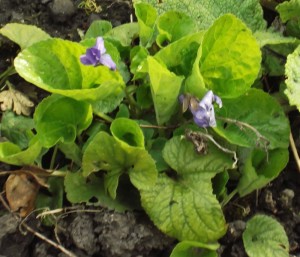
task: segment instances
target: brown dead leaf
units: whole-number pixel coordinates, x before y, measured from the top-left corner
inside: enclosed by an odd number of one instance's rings
[[[25,95],[21,92],[15,89],[14,89],[12,85],[9,85],[9,89],[5,90],[0,93],[0,108],[2,111],[11,110],[11,109],[18,115],[23,114],[27,116],[29,116],[31,112],[31,108],[34,106],[34,103]]]
[[[10,207],[13,212],[19,212],[20,216],[23,217],[27,216],[30,212],[34,210],[35,205],[35,201],[40,187],[38,183],[28,174],[23,173],[21,174],[13,174],[9,176],[5,184],[6,197]]]

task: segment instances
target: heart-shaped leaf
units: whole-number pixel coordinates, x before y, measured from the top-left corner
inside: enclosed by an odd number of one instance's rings
[[[60,141],[62,142],[69,143],[74,142],[77,135],[79,134],[91,124],[92,120],[92,110],[91,106],[85,102],[76,101],[74,99],[54,94],[50,96],[45,99],[38,105],[34,114],[34,119],[36,126],[37,133],[40,140],[44,147],[51,147]]]
[[[257,215],[250,219],[247,223],[246,229],[243,234],[243,240],[246,252],[251,257],[289,257],[289,242],[286,234],[284,229],[281,224],[274,219],[265,215]]]
[[[289,144],[289,135],[290,131],[289,122],[283,110],[276,100],[266,93],[260,90],[254,89],[250,89],[245,95],[232,99],[223,99],[223,107],[216,110],[217,122],[217,127],[213,129],[220,135],[228,140],[230,143],[245,147],[259,147],[272,149],[279,148],[287,148]],[[249,125],[253,128],[251,129],[248,125]]]
[[[124,83],[120,73],[116,71],[111,71],[107,66],[87,66],[80,63],[80,56],[86,53],[86,48],[79,43],[58,39],[51,39],[36,44],[23,50],[15,59],[14,63],[16,70],[24,79],[37,86],[49,92],[59,94],[79,100],[87,100],[92,101],[101,100],[113,94],[118,94],[124,89]],[[108,50],[109,43],[105,42]]]
[[[231,156],[222,152],[210,143],[208,146],[209,152],[206,156],[197,154],[192,143],[178,136],[173,138],[167,142],[163,151],[163,157],[173,170],[159,175],[156,185],[148,189],[141,189],[141,194],[142,204],[145,210],[155,224],[165,233],[180,240],[196,241],[205,243],[217,240],[226,232],[226,225],[221,207],[213,192],[211,179],[218,173],[232,166]]]

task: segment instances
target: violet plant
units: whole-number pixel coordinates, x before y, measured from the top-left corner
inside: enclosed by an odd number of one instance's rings
[[[54,178],[64,182],[63,190],[71,203],[96,204],[89,202],[93,198],[98,200],[97,204],[119,211],[138,208],[142,208],[161,231],[181,241],[171,256],[193,247],[206,249],[202,256],[216,256],[217,242],[226,232],[227,226],[222,209],[234,195],[244,196],[264,186],[277,177],[287,164],[290,128],[288,119],[279,103],[270,95],[255,86],[261,75],[261,50],[264,43],[253,32],[266,33],[261,15],[258,29],[247,18],[243,21],[232,14],[219,15],[212,24],[200,24],[194,19],[179,11],[166,11],[159,14],[155,8],[145,3],[136,3],[134,7],[137,21],[113,28],[108,21],[94,21],[80,43],[50,37],[33,26],[18,24],[9,24],[1,29],[0,33],[20,45],[22,50],[14,60],[15,71],[24,79],[50,94],[37,105],[32,118],[28,117],[22,131],[27,133],[22,145],[8,131],[16,131],[17,127],[9,127],[5,117],[18,121],[25,118],[5,112],[1,129],[9,141],[0,143],[0,160],[13,165],[38,165],[43,169],[41,160],[44,154],[54,148],[50,170],[58,166],[65,171],[62,178]],[[52,207],[60,207],[62,201],[40,197],[39,206],[46,206],[52,201]],[[232,171],[239,174],[235,189],[229,192],[227,186]],[[58,150],[66,157],[63,163],[55,163],[55,154]],[[28,31],[27,35],[34,34],[34,38],[19,37],[17,31]],[[119,196],[125,191],[127,200]],[[183,112],[188,108],[191,112]]]
[[[107,53],[104,45],[104,41],[102,37],[97,37],[95,46],[91,47],[86,50],[86,54],[81,56],[80,59],[81,63],[85,65],[91,65],[95,66],[99,65],[103,65],[111,69],[111,70],[115,70],[116,69],[116,65],[109,54]]]

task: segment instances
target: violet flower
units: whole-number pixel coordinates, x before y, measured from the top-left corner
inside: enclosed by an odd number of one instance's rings
[[[91,65],[95,66],[102,65],[106,66],[112,70],[116,70],[116,65],[109,54],[107,52],[106,54],[106,49],[104,45],[104,41],[102,37],[97,37],[96,44],[96,45],[92,47],[87,49],[85,55],[80,56],[80,60],[82,64],[87,65]]]
[[[200,127],[206,128],[207,127],[216,127],[216,122],[214,108],[213,103],[216,102],[221,109],[222,105],[222,101],[218,96],[214,95],[212,91],[210,89],[205,95],[202,99],[203,100],[199,101],[192,97],[190,97],[189,102],[189,108],[193,115],[194,122]],[[179,98],[180,102],[183,103],[184,96],[180,95]]]

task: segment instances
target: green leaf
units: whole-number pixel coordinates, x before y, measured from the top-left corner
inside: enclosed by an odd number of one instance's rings
[[[203,38],[205,31],[201,31],[199,32],[185,36],[161,49],[156,55],[155,53],[155,58],[166,65],[168,69],[172,71],[177,74],[182,75],[188,76],[190,74],[197,55],[198,50]]]
[[[245,123],[251,126],[259,132],[264,137],[269,141],[268,149],[283,148],[287,148],[289,145],[289,135],[290,131],[289,122],[282,109],[276,100],[266,93],[260,90],[254,89],[250,89],[245,95],[232,99],[224,99],[222,108],[216,108],[217,125],[214,129],[218,134],[226,139],[230,143],[245,147],[266,147],[266,142],[257,136],[252,130],[247,127],[233,121],[231,122],[225,120],[221,120],[221,118],[228,118],[236,121]]]
[[[215,250],[219,247],[219,243],[204,244],[200,242],[188,241],[182,241],[177,244],[173,250],[170,256],[171,257],[217,257],[217,254]]]
[[[15,58],[14,64],[19,75],[29,82],[49,92],[59,94],[79,100],[88,100],[90,101],[101,100],[113,94],[119,94],[124,87],[124,82],[118,71],[111,71],[107,66],[87,66],[80,63],[80,56],[86,52],[86,48],[80,44],[66,40],[56,39],[52,39],[35,44],[24,50]],[[105,42],[105,46],[109,46],[109,42]]]
[[[142,109],[147,109],[153,106],[153,102],[151,93],[151,89],[149,85],[147,84],[141,84],[137,89],[136,94],[137,102],[138,106]]]
[[[104,186],[103,179],[95,176],[91,176],[88,181],[82,174],[81,172],[68,172],[65,178],[64,182],[67,199],[72,203],[85,203],[89,204],[98,205],[121,212],[132,208],[130,204],[125,202],[118,196],[115,200],[106,194]],[[99,202],[93,202],[95,197]]]
[[[149,3],[156,7],[160,13],[170,10],[174,10],[184,12],[188,15],[192,17],[198,24],[198,29],[205,29],[209,28],[216,19],[225,14],[229,13],[233,14],[245,22],[253,31],[266,29],[266,23],[263,17],[263,11],[259,1],[255,0],[222,0],[218,1],[204,0],[165,0],[161,1],[153,0],[134,0],[134,2],[144,2]]]
[[[204,80],[205,86],[219,96],[225,98],[233,98],[243,94],[249,89],[257,77],[260,68],[261,56],[259,45],[249,29],[241,21],[231,14],[226,14],[218,19],[208,30],[204,36],[199,52],[200,58],[199,63],[197,59],[195,65],[199,65],[200,72]]]
[[[39,140],[40,140],[43,146],[49,148],[53,146],[58,142],[70,143],[75,141],[77,135],[79,134],[91,124],[92,120],[92,109],[90,105],[84,102],[80,102],[73,99],[58,95],[51,95],[43,100],[37,107],[34,114],[34,119]]]
[[[157,174],[155,163],[147,151],[138,147],[130,147],[130,152],[123,149],[124,146],[127,150],[130,146],[124,144],[120,144],[121,139],[117,140],[105,132],[100,131],[93,139],[86,148],[83,157],[82,168],[83,166],[83,174],[85,177],[94,172],[101,171],[105,171],[107,172],[104,177],[104,186],[106,191],[108,191],[112,198],[116,198],[116,193],[120,176],[126,173],[128,174],[133,185],[138,189],[151,187],[156,182]]]
[[[123,149],[127,149],[133,147],[144,148],[144,135],[139,125],[136,121],[131,120],[127,118],[116,118],[112,123],[110,129],[114,138],[119,142]]]
[[[116,115],[116,118],[129,118],[130,116],[130,112],[128,106],[125,104],[120,104],[118,108],[118,111]]]
[[[137,74],[136,74],[139,70],[141,66],[141,63],[144,62],[149,54],[149,53],[146,48],[145,48],[141,46],[136,46],[132,48],[130,52],[130,61],[131,59],[130,66],[130,71],[135,75],[133,76],[137,76]]]
[[[152,6],[148,4],[141,3],[139,4],[135,4],[134,7],[135,11],[135,15],[136,15],[139,27],[139,34],[140,42],[141,46],[147,47],[151,46],[154,41],[155,23],[156,23],[157,15],[157,11]]]
[[[230,177],[227,171],[225,171],[220,173],[219,173],[214,177],[212,181],[213,183],[213,191],[215,195],[216,195],[218,199],[222,198],[227,192],[227,187],[226,187],[228,180],[229,182]]]
[[[291,1],[286,1],[282,3],[277,5],[276,9],[279,13],[280,17],[283,22],[287,22],[287,21],[296,17],[297,18],[299,18],[300,6],[300,1],[298,0],[289,0]]]
[[[288,1],[284,1],[283,3],[277,5],[276,10],[277,10],[282,21],[282,22],[286,23],[285,26],[285,32],[287,35],[294,36],[298,38],[300,38],[300,20],[299,16],[300,8],[300,1],[298,0],[292,0]]]
[[[130,23],[128,23],[115,27],[107,33],[105,34],[105,38],[109,39],[110,40],[120,47],[122,48],[131,46],[133,40],[138,37],[139,31],[139,27],[138,23],[134,22]]]
[[[71,160],[75,163],[80,167],[81,165],[82,156],[82,152],[80,148],[75,142],[70,142],[72,143],[59,143],[58,146],[60,151],[64,154],[66,158]]]
[[[299,111],[300,109],[300,73],[299,69],[300,65],[300,46],[298,46],[294,52],[288,56],[285,68],[285,74],[287,78],[285,82],[286,82],[287,88],[284,92],[287,96],[289,100],[290,105],[295,105]]]
[[[145,120],[135,120],[139,125],[142,131],[144,136],[144,141],[146,145],[152,138],[155,133],[155,129],[150,127],[154,125],[149,122]],[[149,127],[144,127],[142,126],[146,126],[145,125]]]
[[[167,139],[163,137],[158,137],[160,138],[157,138],[151,142],[151,148],[149,151],[149,152],[156,163],[156,165],[158,172],[164,171],[168,169],[168,165],[167,164],[163,158],[162,154],[161,154],[164,147],[167,141]]]
[[[112,29],[112,25],[111,22],[104,20],[96,20],[92,22],[92,23],[88,29],[85,34],[84,39],[91,38],[95,38],[99,36],[103,36]]]
[[[289,36],[297,37],[299,40],[300,36],[300,22],[299,15],[295,20],[295,18],[287,22],[286,27],[286,34]]]
[[[169,43],[174,42],[179,39],[190,34],[197,32],[197,25],[193,19],[187,15],[181,12],[173,11],[168,11],[160,16],[158,19],[157,23],[157,27],[159,34],[156,40],[157,44],[161,47]]]
[[[19,146],[10,142],[6,142],[0,143],[0,161],[3,162],[14,165],[22,166],[23,165],[30,165],[34,164],[35,159],[38,157],[42,149],[42,147],[38,140],[37,142],[36,137],[31,140],[31,141],[28,148],[22,151]]]
[[[243,240],[246,252],[251,257],[289,257],[289,242],[286,234],[284,229],[281,224],[274,219],[265,215],[256,215],[251,219],[247,222],[246,229],[243,234]]]
[[[36,26],[23,24],[13,23],[9,23],[0,29],[0,34],[1,34],[17,44],[22,48],[20,49],[24,49],[38,42],[46,40],[51,38],[50,35],[45,32]]]
[[[1,135],[6,138],[13,143],[18,145],[21,149],[23,149],[27,148],[30,140],[33,136],[33,134],[32,130],[34,127],[34,122],[32,118],[24,117],[25,116],[15,115],[12,111],[8,111],[3,113],[1,121]]]
[[[232,166],[231,156],[224,153],[211,144],[208,145],[209,153],[206,155],[200,155],[195,152],[193,144],[186,140],[179,137],[175,137],[166,143],[163,153],[163,157],[172,169],[166,173],[160,173],[156,185],[148,189],[144,189],[140,190],[141,193],[142,205],[149,216],[157,227],[169,236],[174,237],[181,241],[185,240],[205,243],[217,240],[225,234],[226,230],[226,226],[222,210],[220,205],[213,193],[211,179],[218,173]]]
[[[254,34],[254,35],[260,46],[261,47],[268,45],[290,44],[295,44],[299,42],[297,41],[300,41],[293,37],[287,37],[277,32],[265,31],[256,31]]]
[[[168,121],[169,121],[170,117],[174,114],[175,110],[178,105],[178,97],[179,93],[184,77],[182,76],[177,76],[166,68],[156,60],[150,56],[147,58],[149,75],[150,77],[152,98],[153,98],[156,116],[157,123],[160,125]]]
[[[116,95],[114,94],[110,95],[104,99],[99,100],[91,102],[93,110],[93,111],[95,114],[100,113],[108,113],[113,111],[119,106],[123,99],[125,95],[124,91],[123,91]]]
[[[266,152],[259,150],[254,150],[244,149],[240,151],[239,157],[241,177],[239,180],[237,188],[239,195],[242,197],[258,189],[262,188],[277,177],[287,164],[289,159],[289,153],[288,149],[277,149],[269,151],[267,156]]]

